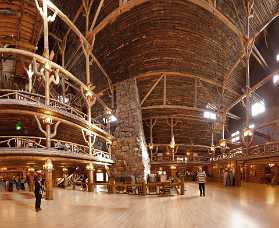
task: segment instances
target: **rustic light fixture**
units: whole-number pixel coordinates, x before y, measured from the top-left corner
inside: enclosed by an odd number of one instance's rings
[[[86,170],[91,171],[95,170],[94,169],[93,163],[88,163],[90,164],[86,165]]]
[[[170,149],[173,150],[175,149],[176,144],[175,143],[174,136],[172,136],[171,141],[169,145]]]
[[[224,139],[221,139],[219,143],[221,148],[226,148],[227,146],[227,144],[226,139],[222,138]]]
[[[36,170],[34,168],[30,167],[29,169],[28,167],[28,172],[34,172]]]
[[[148,148],[152,151],[154,148],[154,144],[153,143],[149,143],[148,146]]]
[[[53,164],[51,160],[49,159],[47,159],[47,160],[43,166],[43,170],[44,169],[48,171],[52,171],[53,169]]]
[[[62,171],[65,173],[69,170],[65,167],[63,167]]]
[[[43,122],[47,124],[52,124],[53,120],[52,116],[48,115],[44,117]]]

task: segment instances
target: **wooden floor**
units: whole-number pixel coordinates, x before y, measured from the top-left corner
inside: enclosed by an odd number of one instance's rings
[[[74,228],[154,228],[192,228],[199,227],[212,228],[210,227],[219,228],[231,227],[238,228],[265,228],[279,227],[279,187],[274,187],[265,185],[247,184],[240,188],[226,188],[217,184],[207,184],[206,197],[199,197],[197,186],[187,182],[185,196],[164,197],[152,196],[141,197],[115,194],[111,195],[104,193],[89,193],[69,190],[55,189],[55,201],[42,201],[43,211],[36,213],[33,208],[34,201],[29,193],[0,193],[0,228],[7,228]]]

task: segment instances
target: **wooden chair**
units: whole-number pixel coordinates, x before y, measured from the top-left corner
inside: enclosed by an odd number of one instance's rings
[[[157,184],[155,183],[149,183],[147,184],[148,194],[157,194]]]

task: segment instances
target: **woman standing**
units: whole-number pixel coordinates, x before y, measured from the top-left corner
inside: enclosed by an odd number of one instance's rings
[[[34,190],[36,200],[35,202],[35,206],[36,212],[40,211],[41,209],[41,200],[43,192],[42,178],[40,176],[35,178],[35,192]]]

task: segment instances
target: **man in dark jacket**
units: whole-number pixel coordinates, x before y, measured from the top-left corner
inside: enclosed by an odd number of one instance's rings
[[[35,203],[35,207],[37,213],[40,209],[41,211],[41,200],[43,192],[42,178],[40,176],[35,178],[35,192],[34,190],[36,200]]]

